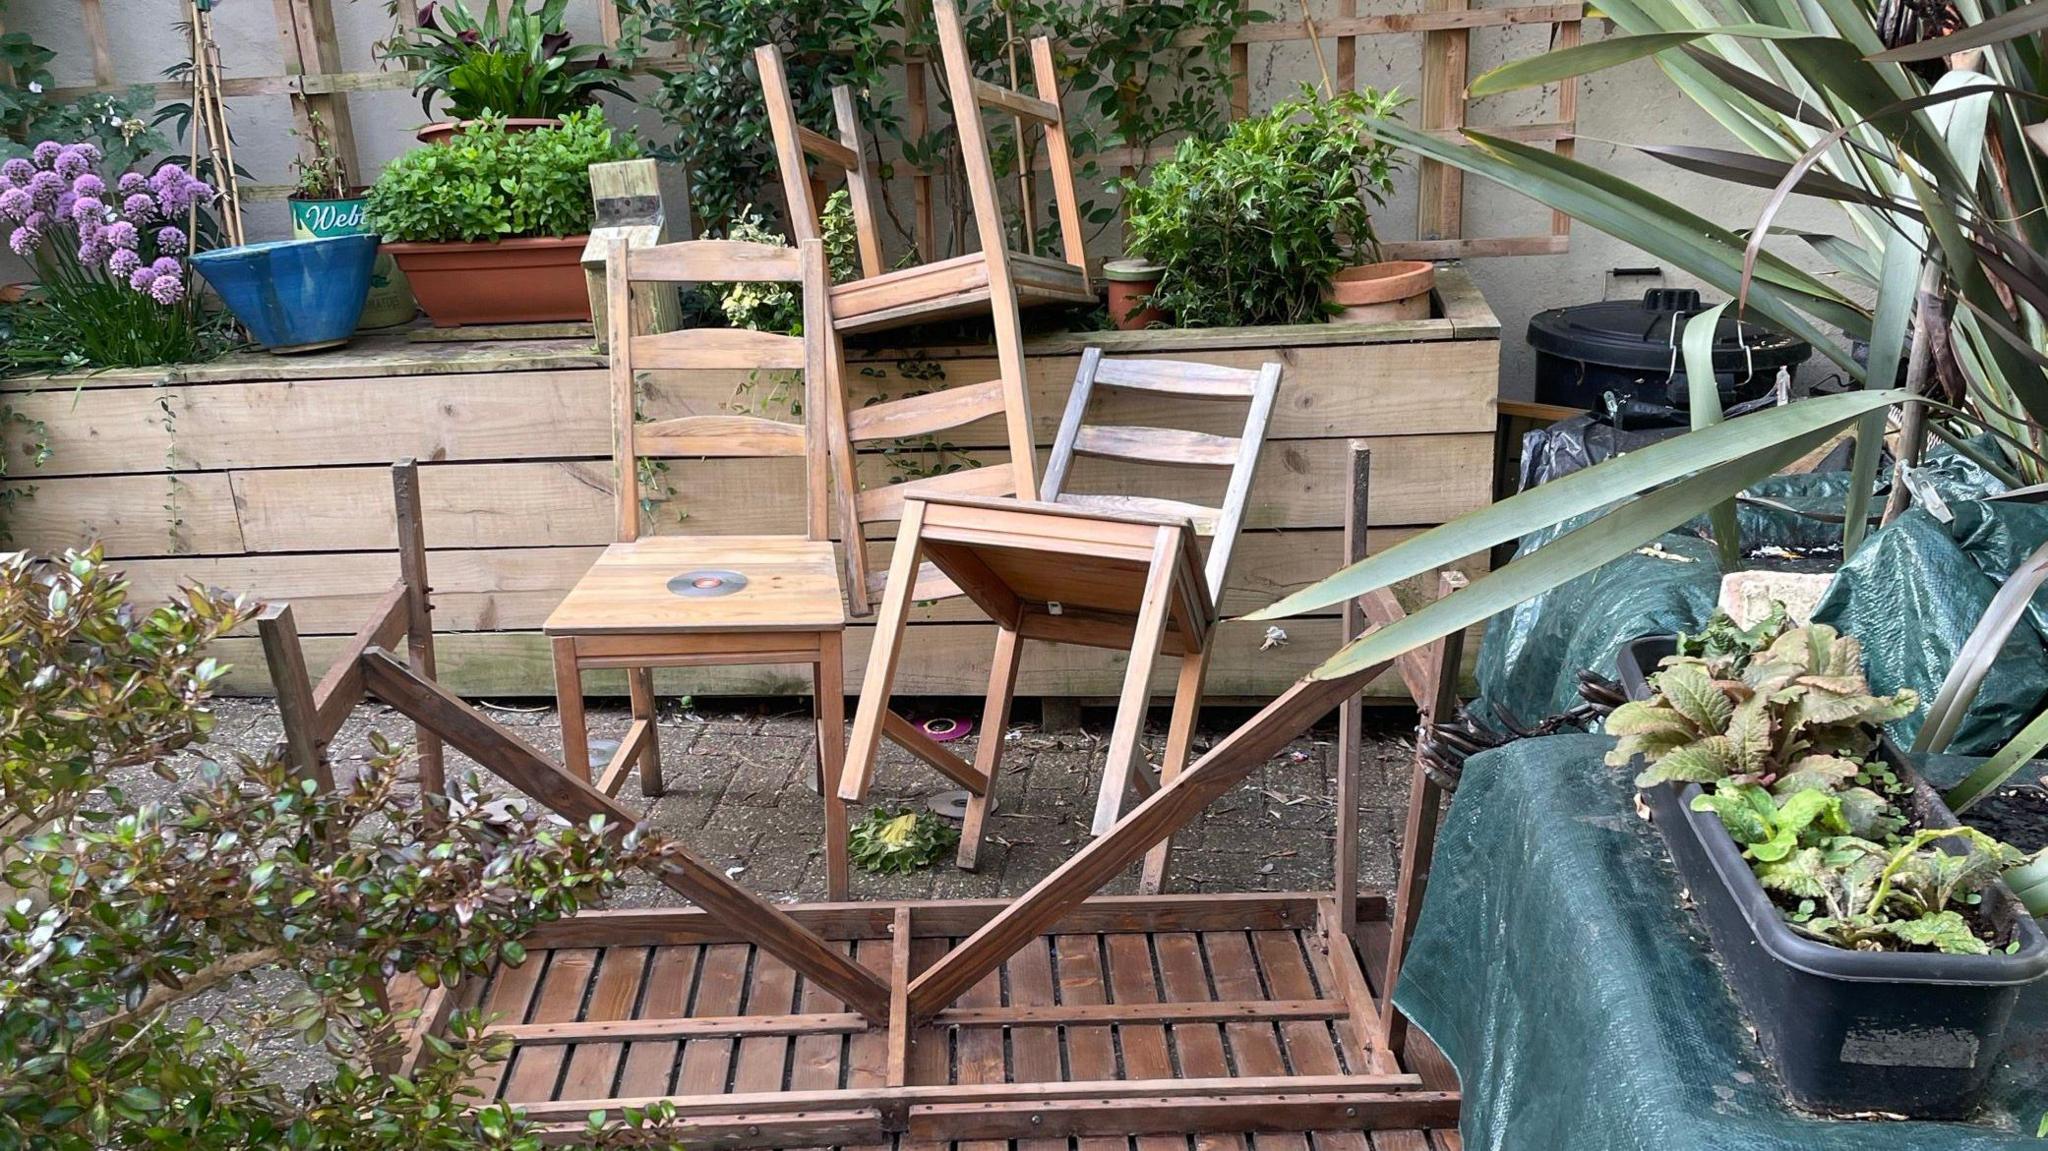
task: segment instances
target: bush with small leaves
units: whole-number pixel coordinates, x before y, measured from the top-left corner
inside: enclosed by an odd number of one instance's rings
[[[470,1085],[481,1066],[508,1056],[510,1044],[474,1012],[459,1012],[406,1058],[417,1009],[394,1006],[388,990],[400,974],[439,988],[527,958],[519,940],[538,924],[572,913],[617,886],[625,869],[659,860],[667,845],[594,822],[573,826],[518,804],[487,803],[471,781],[456,798],[417,799],[400,749],[375,738],[375,754],[348,784],[326,792],[273,759],[199,759],[212,719],[206,704],[225,669],[205,654],[207,643],[249,618],[253,604],[190,588],[175,603],[141,612],[96,551],[49,561],[15,553],[0,563],[0,773],[7,803],[0,852],[10,902],[0,909],[0,1146],[52,1151],[177,1147],[183,1151],[536,1149],[539,1132],[515,1110],[477,1097]],[[289,1091],[254,1052],[287,1036],[324,1052],[326,1072]],[[592,1132],[594,1144],[660,1142],[661,1112],[615,1117]],[[172,799],[143,803],[120,784],[145,767],[180,785]],[[263,972],[293,989],[282,998],[220,995],[231,982]],[[165,758],[183,749],[189,765],[179,771]]]

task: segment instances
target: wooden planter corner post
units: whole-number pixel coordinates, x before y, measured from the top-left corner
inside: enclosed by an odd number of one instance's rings
[[[598,351],[608,350],[607,305],[604,258],[614,240],[621,240],[630,248],[649,248],[669,241],[669,226],[655,159],[640,159],[592,164],[589,170],[596,219],[582,256]],[[668,332],[680,325],[680,295],[674,283],[642,283],[632,292],[635,331],[650,333]]]

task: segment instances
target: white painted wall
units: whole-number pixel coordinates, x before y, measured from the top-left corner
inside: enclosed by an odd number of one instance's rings
[[[1740,190],[1676,170],[1617,143],[1730,143],[1720,129],[1673,89],[1653,65],[1641,62],[1585,80],[1580,102],[1579,158],[1635,180],[1727,226],[1741,228],[1752,222],[1764,193]],[[1520,337],[1529,316],[1540,309],[1602,298],[1608,268],[1652,263],[1642,252],[1576,224],[1568,254],[1475,260],[1472,271],[1504,324],[1502,392],[1511,397],[1528,395],[1533,358]],[[124,82],[154,79],[188,54],[180,29],[183,0],[106,0],[112,49]],[[232,98],[228,104],[240,162],[259,184],[286,184],[296,143],[285,97]],[[283,69],[273,6],[260,0],[227,0],[213,17],[227,76],[279,75]],[[8,30],[25,31],[60,54],[54,68],[60,85],[91,84],[91,59],[73,0],[12,0],[7,9]],[[414,144],[410,131],[425,120],[417,101],[404,91],[356,93],[349,98],[364,170],[369,173]],[[1466,181],[1466,229],[1469,236],[1522,234],[1547,228],[1548,210],[1487,180]],[[1319,76],[1308,45],[1260,45],[1250,53],[1255,107],[1266,107]],[[1359,40],[1359,81],[1414,92],[1419,86],[1420,36],[1386,36]],[[336,0],[335,12],[347,70],[374,68],[368,46],[388,29],[388,16],[379,0]],[[1504,60],[1543,51],[1548,28],[1477,29],[1472,35],[1473,74]],[[1475,101],[1469,118],[1474,125],[1547,118],[1549,94],[1532,92]],[[1382,236],[1399,239],[1414,235],[1413,179],[1377,217]],[[276,238],[289,232],[283,203],[251,203],[245,213],[250,239]],[[1824,230],[1837,227],[1833,212],[1823,205],[1794,202],[1780,224]],[[611,108],[613,119],[636,126],[645,139],[664,129],[655,116],[629,106]],[[597,38],[595,5],[578,5],[572,28],[582,38]],[[1795,260],[1818,265],[1796,240],[1776,247]],[[1641,291],[1640,282],[1617,287],[1617,295]],[[1359,7],[1367,12],[1395,8],[1371,1]],[[1333,7],[1328,0],[1312,0],[1317,15]],[[1588,38],[1601,35],[1598,21],[1587,24]],[[19,279],[19,268],[4,268],[0,275]]]

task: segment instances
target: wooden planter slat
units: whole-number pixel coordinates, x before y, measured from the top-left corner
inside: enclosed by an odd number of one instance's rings
[[[47,427],[52,456],[44,469],[30,467],[22,434],[7,429],[8,483],[36,489],[9,509],[12,545],[50,551],[96,539],[129,567],[138,601],[159,601],[187,580],[289,600],[315,662],[333,654],[396,574],[396,537],[383,466],[396,456],[419,457],[422,513],[433,524],[434,600],[444,637],[441,676],[463,693],[547,694],[553,682],[545,649],[532,633],[612,534],[613,500],[603,359],[583,340],[421,344],[366,336],[347,349],[303,359],[241,354],[211,363],[73,377],[0,381],[9,403]],[[1247,367],[1278,358],[1287,367],[1223,613],[1239,615],[1340,567],[1347,442],[1361,438],[1374,452],[1371,550],[1486,503],[1492,492],[1499,325],[1459,267],[1439,274],[1437,318],[1400,324],[1062,334],[1026,340],[1037,439],[1049,444],[1083,347]],[[788,531],[800,513],[793,460],[682,460],[662,475],[673,494],[650,518],[657,532]],[[1209,692],[1216,697],[1268,698],[1335,645],[1323,616],[1287,624],[1288,645],[1262,651],[1263,627],[1225,623]],[[848,376],[856,404],[995,377],[990,348],[963,345],[858,351]],[[981,694],[986,635],[972,606],[958,597],[916,609],[911,626],[937,631],[914,642],[933,658],[903,683],[907,693]],[[654,420],[743,410],[782,415],[773,379],[719,371],[656,374],[643,415]],[[1104,397],[1103,422],[1235,435],[1242,417],[1235,405],[1137,393]],[[1116,690],[1114,657],[1102,652],[1040,653],[1028,643],[1020,692],[1104,698]],[[1075,490],[1151,495],[1185,482],[1187,501],[1216,503],[1210,475],[1092,457],[1075,463]],[[803,677],[774,668],[662,673],[662,691],[776,693],[806,690]],[[1001,421],[989,418],[946,433],[946,464],[1001,461]],[[227,640],[235,691],[268,691],[252,638]],[[867,451],[860,476],[871,491],[905,475],[887,455]],[[850,629],[849,681],[858,682],[867,649],[865,623]],[[870,545],[871,567],[886,568],[886,529]],[[920,470],[941,457],[903,453]],[[593,692],[620,690],[599,675]]]

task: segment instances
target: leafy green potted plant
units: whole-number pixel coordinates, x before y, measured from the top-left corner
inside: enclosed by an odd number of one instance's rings
[[[386,50],[386,59],[421,72],[413,90],[431,117],[436,96],[443,98],[445,119],[424,125],[416,134],[422,142],[445,143],[472,122],[491,115],[500,118],[504,129],[516,131],[557,125],[566,114],[594,105],[600,91],[630,98],[621,86],[624,78],[597,45],[576,44],[562,23],[568,0],[542,0],[537,9],[529,9],[527,0],[511,0],[503,14],[494,0],[477,16],[460,0],[423,5],[413,37]]]
[[[350,187],[342,162],[322,117],[316,112],[310,114],[309,141],[313,155],[296,157],[291,164],[298,183],[288,198],[294,238],[302,240],[373,233],[366,215],[367,198],[362,189]],[[368,291],[358,327],[375,329],[409,322],[417,312],[416,303],[393,257],[380,249],[372,267]]]
[[[1968,1110],[1993,1065],[2019,987],[2048,973],[2048,941],[1999,877],[2020,854],[1977,830],[1961,827],[1935,793],[1921,782],[1876,725],[1909,715],[1919,704],[1912,691],[1875,697],[1864,680],[1859,642],[1819,623],[1792,630],[1778,614],[1747,631],[1718,615],[1701,635],[1638,641],[1623,652],[1620,669],[1632,699],[1610,715],[1606,729],[1620,739],[1608,762],[1644,765],[1636,780],[1737,993],[1793,1099],[1817,1110],[1947,1116]]]
[[[590,164],[634,158],[637,146],[608,127],[600,109],[566,115],[561,126],[513,133],[493,117],[477,122],[447,146],[417,149],[392,160],[369,191],[367,209],[371,226],[383,237],[429,318],[438,326],[589,319],[590,312],[580,257],[594,218],[588,171]]]
[[[1339,273],[1378,254],[1370,213],[1390,193],[1397,160],[1393,148],[1374,139],[1366,127],[1393,115],[1403,101],[1398,95],[1368,89],[1324,99],[1305,88],[1301,97],[1279,104],[1270,113],[1237,121],[1219,138],[1183,138],[1171,157],[1142,182],[1124,182],[1130,248],[1164,268],[1151,299],[1182,327],[1322,323],[1337,309],[1329,294]]]

